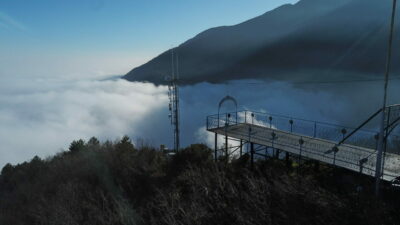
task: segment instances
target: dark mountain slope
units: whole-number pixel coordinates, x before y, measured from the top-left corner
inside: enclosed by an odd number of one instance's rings
[[[388,24],[389,20],[386,15],[390,15],[390,4],[383,4],[376,2],[365,4],[365,1],[355,1],[350,4],[321,17],[316,21],[289,35],[271,44],[266,45],[251,56],[223,72],[235,78],[243,78],[241,74],[247,74],[254,78],[267,78],[298,80],[331,80],[357,77],[369,77],[383,74],[385,67],[389,28]],[[400,48],[398,35],[395,40],[395,49]],[[394,55],[395,61],[400,58],[400,54],[395,50]],[[400,68],[395,62],[393,68],[397,73]],[[357,15],[352,14],[357,7]]]
[[[187,83],[191,83],[204,81],[217,82],[234,79],[253,78],[260,78],[301,79],[308,78],[331,79],[333,75],[354,76],[359,73],[364,76],[381,72],[384,65],[391,1],[363,0],[303,0],[294,5],[285,5],[256,18],[234,26],[214,28],[206,31],[177,47],[174,51],[179,52],[181,77]],[[129,72],[124,78],[133,81],[148,81],[156,83],[162,82],[165,75],[171,74],[171,56],[169,50],[149,62]]]

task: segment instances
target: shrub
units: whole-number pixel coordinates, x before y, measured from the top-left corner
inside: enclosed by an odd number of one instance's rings
[[[366,193],[360,197],[350,184],[337,182],[345,175],[357,180],[357,175],[332,168],[318,173],[311,169],[305,169],[300,173],[287,169],[284,162],[277,160],[257,161],[254,170],[248,170],[249,155],[245,155],[231,164],[215,163],[212,157],[212,151],[204,145],[192,145],[178,152],[173,157],[167,157],[161,152],[148,146],[137,150],[126,135],[121,141],[100,143],[96,138],[92,138],[85,144],[84,140],[73,141],[69,153],[60,153],[53,157],[45,160],[35,157],[30,161],[15,166],[8,164],[2,168],[0,179],[0,224],[61,224],[94,224],[98,225],[125,224],[208,224],[350,224],[396,224],[399,220],[398,210],[400,201],[398,195],[388,195],[384,203],[374,200]],[[339,189],[346,190],[339,193]]]
[[[210,166],[212,163],[212,151],[206,145],[200,144],[194,144],[182,150],[177,152],[172,158],[171,162],[169,164],[169,171],[170,175],[174,175],[178,174],[190,166],[193,167],[203,167]]]

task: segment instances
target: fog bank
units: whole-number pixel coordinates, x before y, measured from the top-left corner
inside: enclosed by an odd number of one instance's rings
[[[0,83],[0,168],[7,162],[19,163],[36,155],[43,157],[50,156],[68,147],[71,141],[77,139],[88,139],[94,135],[102,140],[114,140],[126,134],[134,140],[142,138],[156,147],[162,144],[172,147],[172,129],[168,117],[168,106],[167,87],[143,83],[133,83],[123,80],[86,80],[82,81],[59,79],[3,79]],[[260,111],[340,124],[348,126],[356,126],[379,108],[382,94],[382,82],[365,82],[337,84],[312,84],[294,85],[280,82],[248,80],[244,81],[235,81],[225,84],[215,84],[203,83],[191,86],[185,86],[180,89],[181,105],[181,133],[182,147],[194,143],[204,143],[212,145],[213,136],[205,130],[206,115],[217,113],[218,102],[226,95],[231,95],[238,100],[240,110],[246,109]],[[390,88],[390,103],[400,102],[399,81],[392,81]],[[231,106],[222,110],[234,110]]]

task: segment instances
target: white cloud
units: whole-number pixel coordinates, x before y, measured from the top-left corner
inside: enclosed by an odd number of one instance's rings
[[[133,138],[143,138],[153,145],[166,144],[172,146],[172,129],[168,119],[167,87],[140,83],[132,83],[122,80],[97,81],[93,80],[37,79],[0,77],[0,168],[7,162],[16,163],[31,159],[35,154],[43,157],[52,155],[62,149],[67,149],[70,142],[79,138],[87,139],[95,135],[102,140],[112,140],[126,134]],[[278,82],[269,82],[259,86],[244,84],[239,85],[209,84],[204,83],[181,88],[181,133],[182,147],[195,143],[205,143],[213,148],[214,136],[205,130],[206,115],[216,114],[219,101],[228,94],[238,99],[239,110],[248,109],[336,123],[352,126],[358,125],[380,106],[380,84],[341,85],[341,87],[332,88],[327,86],[309,87],[302,89]],[[394,82],[390,91],[391,102],[400,102],[400,96]],[[224,108],[223,110],[233,111],[231,108]]]
[[[0,165],[10,162],[14,163],[29,159],[36,154],[43,157],[51,155],[63,148],[67,148],[69,143],[73,140],[81,138],[87,139],[92,136],[96,136],[102,139],[114,139],[128,133],[132,137],[143,137],[151,134],[140,131],[145,125],[145,120],[155,113],[162,112],[162,107],[167,104],[166,87],[156,87],[152,84],[130,83],[124,80],[110,81],[65,81],[61,82],[45,80],[32,80],[28,82],[19,82],[15,85],[3,81],[0,85]]]

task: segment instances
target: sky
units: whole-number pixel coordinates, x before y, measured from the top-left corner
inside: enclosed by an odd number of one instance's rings
[[[111,75],[121,75],[129,72],[132,68],[142,64],[173,46],[176,46],[199,33],[212,27],[224,25],[233,25],[255,17],[285,3],[294,3],[298,0],[200,0],[149,0],[145,1],[131,0],[36,0],[32,1],[20,0],[0,0],[0,77],[64,77],[68,78],[95,77]]]
[[[134,140],[145,139],[154,146],[161,144],[172,145],[172,135],[168,117],[168,102],[167,87],[140,83],[133,83],[119,79],[103,79],[115,75],[122,75],[170,48],[178,45],[203,31],[212,27],[237,24],[262,14],[280,5],[298,0],[221,0],[217,1],[205,0],[150,0],[146,1],[126,0],[31,0],[0,0],[0,168],[7,163],[17,164],[30,159],[36,155],[45,158],[67,149],[71,142],[80,138],[87,140],[94,135],[102,141],[116,140],[126,134]],[[204,117],[215,109],[214,104],[210,105],[208,99],[221,99],[225,94],[225,88],[218,85],[200,84],[195,87],[187,87],[182,89],[182,120],[183,145],[207,142],[209,138],[204,126]],[[243,92],[242,102],[261,110],[259,97]],[[206,96],[198,94],[204,91],[211,94]]]
[[[134,140],[142,139],[156,147],[162,144],[172,146],[173,139],[172,128],[168,119],[168,87],[116,79],[103,79],[115,75],[122,75],[173,46],[177,45],[211,27],[236,24],[264,13],[286,2],[297,2],[293,0],[216,0],[150,0],[146,1],[122,0],[31,0],[0,0],[0,168],[7,163],[17,164],[31,159],[36,155],[45,158],[67,149],[71,141],[81,139],[87,140],[94,135],[102,141],[119,139],[126,134]],[[339,91],[335,85],[326,84],[316,87],[299,88],[290,84],[277,82],[255,86],[199,83],[193,86],[186,86],[181,88],[181,115],[182,147],[194,143],[205,143],[212,146],[213,137],[205,128],[205,119],[207,115],[216,113],[219,100],[229,93],[238,99],[240,110],[247,109],[353,126],[358,124],[376,110],[381,98],[381,82],[355,85],[342,85]],[[400,99],[397,84],[390,86],[390,101]]]

